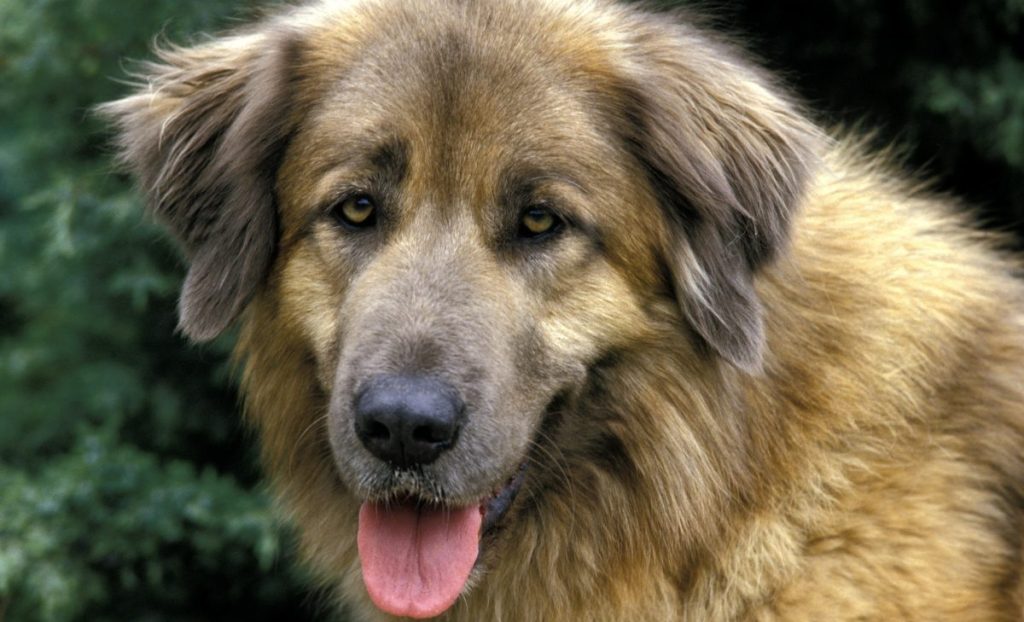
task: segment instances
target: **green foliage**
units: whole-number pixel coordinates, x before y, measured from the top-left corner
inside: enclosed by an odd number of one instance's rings
[[[127,179],[112,171],[104,132],[88,109],[128,91],[122,80],[128,60],[148,58],[154,34],[181,43],[224,27],[253,9],[230,0],[0,0],[0,619],[16,622],[98,620],[301,620],[313,617],[302,581],[292,569],[289,537],[276,523],[259,482],[250,444],[241,427],[228,355],[230,336],[204,349],[189,347],[175,333],[175,303],[183,268],[174,248],[147,218]],[[1023,0],[984,0],[941,7],[923,0],[830,0],[800,5],[798,15],[775,2],[722,2],[721,24],[754,37],[751,47],[778,68],[828,120],[882,125],[882,138],[913,145],[913,163],[941,176],[941,185],[988,207],[987,218],[1005,226],[1024,222],[1024,8]]]
[[[209,468],[199,471],[187,461],[159,462],[156,457],[98,434],[81,438],[72,451],[57,458],[31,476],[21,470],[0,468],[0,593],[14,594],[8,613],[14,620],[57,620],[194,619],[198,608],[205,617],[232,614],[238,602],[255,611],[279,607],[281,597],[288,595],[290,577],[274,570],[282,539],[273,520],[267,512],[265,499],[240,487],[236,481]]]
[[[265,494],[257,487],[256,469],[240,422],[227,356],[230,338],[202,350],[187,346],[175,333],[175,302],[183,268],[176,252],[147,218],[127,179],[112,171],[103,131],[88,109],[126,92],[124,60],[147,58],[154,33],[177,41],[224,26],[238,3],[203,0],[140,3],[118,0],[16,2],[0,0],[0,267],[0,523],[0,617],[19,622],[89,620],[303,619],[311,614],[302,580],[291,570],[289,537],[276,523]]]
[[[969,136],[977,149],[992,158],[1004,161],[1014,168],[1024,168],[1024,62],[1004,52],[991,65],[979,70],[960,68],[934,68],[930,71],[922,71],[921,87],[917,97],[917,105],[932,114],[945,118],[958,136]]]
[[[961,196],[980,207],[984,220],[1001,228],[1024,232],[1024,4],[1019,0],[983,0],[939,5],[925,0],[831,0],[799,6],[799,16],[775,3],[737,2],[724,12],[724,22],[732,28],[755,35],[753,48],[771,61],[823,116],[824,122],[858,123],[880,129],[879,142],[907,146],[911,165],[938,180],[938,187]]]

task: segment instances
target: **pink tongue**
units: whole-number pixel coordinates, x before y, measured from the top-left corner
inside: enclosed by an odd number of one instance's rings
[[[411,504],[379,504],[366,502],[361,506],[359,516],[358,545],[364,582],[371,598],[377,607],[389,614],[414,618],[427,618],[439,615],[451,606],[460,594],[478,556],[482,508],[474,506],[459,509],[445,508],[417,507]]]

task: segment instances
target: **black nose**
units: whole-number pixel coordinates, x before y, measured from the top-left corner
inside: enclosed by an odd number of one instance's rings
[[[385,461],[402,468],[431,463],[445,451],[454,446],[465,417],[463,404],[453,387],[433,377],[421,376],[383,375],[375,377],[368,382],[357,397],[355,404],[355,431],[361,442],[371,453]]]

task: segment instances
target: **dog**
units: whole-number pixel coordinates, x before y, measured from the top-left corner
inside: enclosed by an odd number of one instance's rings
[[[1022,614],[1022,528],[1024,521],[1024,293],[1016,260],[998,235],[977,231],[954,199],[930,193],[856,138],[822,130],[771,75],[687,13],[661,13],[603,0],[336,0],[285,8],[251,26],[191,47],[166,47],[141,72],[136,92],[100,108],[116,128],[119,153],[190,262],[180,301],[180,330],[195,342],[212,339],[237,320],[246,415],[258,430],[267,474],[300,535],[302,553],[324,585],[359,619],[530,620],[1018,620]]]

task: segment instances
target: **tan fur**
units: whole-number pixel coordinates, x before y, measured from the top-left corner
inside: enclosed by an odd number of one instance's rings
[[[487,424],[500,427],[492,472],[507,474],[523,435],[548,430],[529,445],[526,484],[500,532],[485,542],[480,565],[446,620],[1021,620],[1024,467],[1024,288],[997,237],[972,230],[956,203],[903,182],[893,165],[844,137],[825,138],[771,82],[725,43],[675,18],[651,15],[595,0],[432,0],[419,3],[370,1],[308,5],[261,25],[260,45],[286,37],[293,100],[271,137],[289,133],[274,179],[279,234],[273,261],[244,312],[239,348],[248,416],[260,432],[266,468],[322,582],[367,621],[387,619],[367,600],[354,541],[360,489],[353,485],[357,457],[338,455],[338,371],[351,363],[350,343],[399,344],[418,362],[482,359],[496,390]],[[596,253],[580,234],[566,235],[545,259],[513,259],[492,239],[505,164],[521,162],[524,153],[584,180],[581,189],[551,181],[547,190],[601,228],[604,242]],[[394,134],[407,138],[408,159],[388,242],[359,253],[316,214],[347,181],[363,174],[352,154]],[[114,105],[128,147],[149,136],[136,118],[176,114],[158,89]],[[226,62],[219,47],[170,58],[174,64]],[[453,466],[454,478],[452,500],[472,497],[476,480]],[[526,363],[514,335],[532,335]],[[543,409],[556,393],[566,398],[554,414]],[[635,120],[646,125],[612,136]]]

